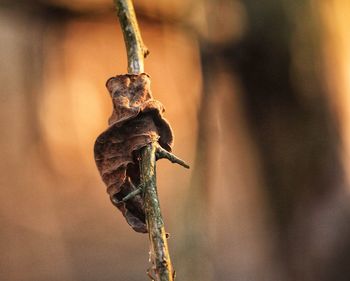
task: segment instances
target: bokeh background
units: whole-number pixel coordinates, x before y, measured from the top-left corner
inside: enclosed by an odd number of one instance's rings
[[[169,238],[171,256],[177,273],[177,280],[206,281],[214,280],[231,281],[350,281],[350,25],[350,2],[346,0],[273,0],[263,1],[241,0],[169,0],[147,1],[136,0],[135,5],[143,38],[151,53],[145,62],[146,70],[151,76],[153,95],[166,106],[166,117],[171,123],[175,132],[175,153],[192,165],[189,171],[163,161],[158,162],[158,189]],[[106,128],[111,109],[111,102],[104,84],[109,77],[126,72],[126,55],[122,36],[111,0],[0,0],[0,157],[0,226],[0,280],[5,281],[126,281],[147,280],[148,256],[149,249],[147,236],[134,232],[110,202],[96,168],[93,157],[93,144],[98,134]]]

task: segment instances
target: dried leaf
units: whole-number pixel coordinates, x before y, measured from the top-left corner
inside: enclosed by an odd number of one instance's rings
[[[127,221],[135,231],[146,233],[147,230],[145,222],[144,203],[141,195],[137,195],[125,202],[121,202],[122,199],[140,185],[139,154],[140,149],[150,143],[157,141],[165,150],[170,151],[173,144],[173,136],[171,128],[168,122],[163,118],[164,106],[158,101],[153,99],[150,88],[150,79],[147,74],[143,73],[138,75],[132,74],[119,75],[111,78],[107,81],[106,86],[111,96],[113,104],[113,110],[112,115],[109,120],[109,128],[102,133],[97,139],[95,143],[94,152],[96,164],[103,180],[107,187],[107,191],[113,204],[122,212]]]

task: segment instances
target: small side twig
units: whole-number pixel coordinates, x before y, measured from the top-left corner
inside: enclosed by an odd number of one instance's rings
[[[156,150],[156,154],[157,160],[160,159],[165,158],[172,162],[180,165],[188,169],[191,167],[186,163],[186,162],[179,158],[175,155],[169,152],[163,148],[159,145],[157,144]]]

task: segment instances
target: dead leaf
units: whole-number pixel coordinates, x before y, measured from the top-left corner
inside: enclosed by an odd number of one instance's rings
[[[164,106],[158,101],[153,99],[150,88],[150,78],[147,74],[143,73],[138,75],[132,74],[119,75],[111,78],[107,81],[106,86],[111,96],[113,104],[113,110],[112,115],[109,120],[109,128],[104,131],[96,140],[94,148],[94,154],[97,167],[103,180],[107,187],[107,191],[113,204],[122,212],[127,221],[135,231],[146,233],[147,230],[145,222],[144,203],[141,195],[137,195],[126,202],[127,203],[120,202],[124,197],[140,185],[139,150],[148,144],[156,141],[165,149],[170,151],[173,144],[173,134],[170,126],[166,119],[163,118]]]

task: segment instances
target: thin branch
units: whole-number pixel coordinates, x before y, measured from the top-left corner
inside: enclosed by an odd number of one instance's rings
[[[168,249],[166,234],[162,217],[157,193],[156,180],[156,159],[155,155],[157,146],[154,142],[141,149],[141,161],[140,165],[141,171],[141,182],[145,185],[144,194],[146,219],[149,232],[149,237],[151,244],[151,258],[155,268],[155,273],[159,281],[173,281],[173,270]]]
[[[142,40],[132,2],[131,0],[114,0],[118,18],[120,23],[124,38],[127,53],[128,61],[128,73],[137,74],[144,72],[144,59],[149,53],[148,49],[147,49]]]
[[[141,149],[140,171],[141,183],[144,199],[146,220],[151,246],[151,257],[157,281],[174,281],[173,270],[168,249],[166,234],[160,208],[156,185],[156,155],[157,143],[152,143]],[[131,0],[114,0],[124,37],[127,52],[128,62],[128,73],[138,74],[144,72],[144,57],[149,53],[142,41],[133,6]],[[142,191],[139,187],[121,200],[125,202]]]

